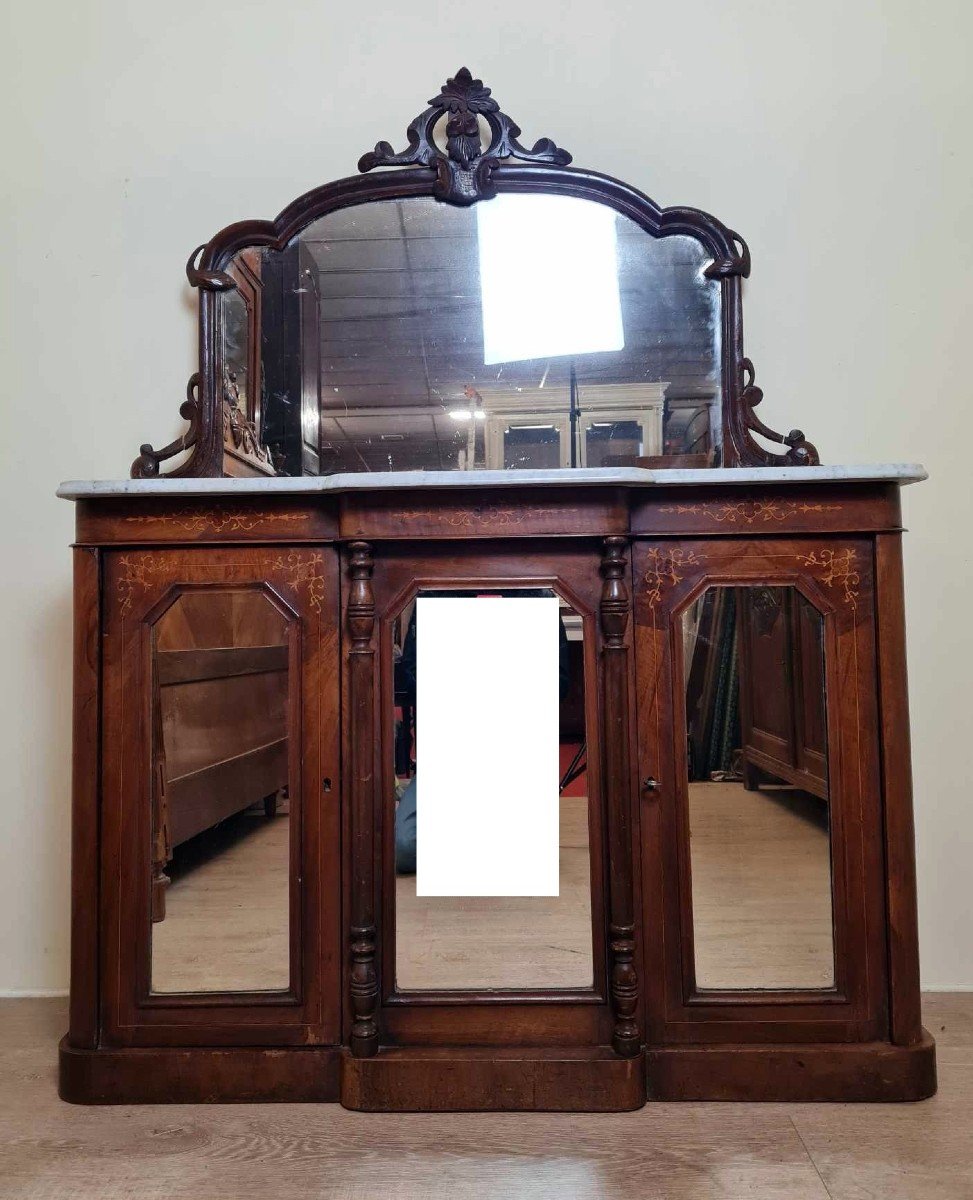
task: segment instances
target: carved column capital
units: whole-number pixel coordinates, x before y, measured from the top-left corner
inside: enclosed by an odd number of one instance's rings
[[[628,572],[628,539],[622,535],[604,538],[600,570],[603,580],[603,584],[600,607],[602,630],[605,637],[605,649],[616,650],[622,648],[631,610],[631,599],[626,580]]]
[[[347,625],[352,644],[350,653],[355,654],[371,654],[370,644],[374,628],[375,611],[372,578],[374,567],[373,548],[370,542],[356,541],[349,544],[350,558],[348,573],[351,582],[347,607]]]

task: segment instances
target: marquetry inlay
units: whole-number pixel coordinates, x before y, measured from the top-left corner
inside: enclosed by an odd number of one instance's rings
[[[144,592],[151,586],[152,578],[161,568],[160,562],[153,554],[146,552],[134,555],[124,555],[119,559],[124,572],[119,577],[116,587],[120,603],[119,612],[124,617],[131,611],[136,590]]]
[[[287,582],[297,590],[306,589],[310,607],[316,612],[321,613],[326,591],[326,582],[323,572],[324,559],[321,553],[304,553],[292,551],[285,555],[278,555],[272,564],[274,568],[284,572]]]
[[[796,556],[797,560],[805,566],[816,568],[819,581],[829,588],[838,587],[842,589],[842,601],[856,609],[859,594],[857,588],[860,583],[860,576],[856,562],[856,553],[853,549],[835,550],[827,548]]]
[[[189,532],[248,532],[267,524],[290,524],[307,523],[311,518],[311,513],[239,512],[219,505],[178,514],[148,515],[127,516],[126,523],[150,525],[155,524],[168,524]]]
[[[399,513],[400,519],[407,522],[414,521],[428,522],[453,527],[495,526],[500,527],[519,524],[539,517],[559,515],[563,511],[552,507],[526,506],[518,508],[489,504],[472,506],[466,510],[446,509],[416,509]]]
[[[667,589],[683,581],[684,575],[680,573],[688,568],[702,565],[706,558],[693,551],[686,551],[677,547],[664,550],[652,548],[647,551],[648,569],[644,574],[642,581],[645,587],[645,598],[650,609],[654,609]]]
[[[843,506],[839,504],[809,503],[805,501],[766,501],[744,500],[736,503],[713,501],[671,505],[659,508],[659,513],[676,515],[700,515],[719,523],[752,525],[783,522],[789,518],[815,513],[838,512]]]

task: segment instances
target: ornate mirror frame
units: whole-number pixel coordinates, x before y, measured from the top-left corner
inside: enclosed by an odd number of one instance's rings
[[[358,161],[360,174],[325,184],[292,201],[273,221],[249,220],[230,225],[192,253],[186,267],[189,284],[199,290],[199,369],[190,379],[180,413],[190,426],[180,438],[158,450],[144,443],[130,471],[135,478],[158,477],[163,463],[187,451],[189,456],[166,475],[188,477],[276,473],[268,451],[261,441],[259,405],[245,413],[237,403],[233,378],[219,379],[219,294],[239,287],[239,273],[230,274],[231,259],[247,247],[280,250],[312,223],[332,211],[379,200],[429,196],[448,204],[467,206],[504,192],[537,192],[585,198],[611,207],[657,238],[681,234],[698,240],[712,257],[705,276],[721,281],[722,466],[800,466],[818,464],[818,452],[799,429],[782,436],[766,426],[755,412],[762,398],[752,363],[743,353],[741,280],[750,275],[750,251],[741,236],[710,215],[692,207],[661,208],[639,190],[607,175],[570,166],[572,156],[545,137],[529,149],[519,142],[520,127],[500,110],[490,91],[464,67],[448,81],[407,128],[408,147],[397,154],[388,142],[380,142]],[[785,453],[775,453],[755,440],[753,433],[787,448]],[[398,169],[371,173],[379,167]]]

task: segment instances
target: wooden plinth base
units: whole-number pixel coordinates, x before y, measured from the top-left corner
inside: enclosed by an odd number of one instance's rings
[[[346,1107],[368,1111],[626,1111],[642,1107],[645,1097],[643,1057],[620,1058],[608,1048],[590,1050],[410,1048],[385,1049],[372,1059],[346,1059],[343,1064],[341,1101]]]
[[[319,1102],[340,1100],[340,1066],[343,1050],[335,1047],[293,1048],[103,1048],[85,1051],[69,1046],[65,1037],[59,1045],[59,1096],[69,1102],[94,1104],[269,1102]]]
[[[916,1101],[936,1091],[935,1045],[927,1033],[911,1048],[882,1043],[779,1046],[661,1047],[627,1060],[608,1049],[385,1048],[369,1059],[358,1059],[341,1047],[257,1048],[142,1048],[79,1050],[61,1040],[59,1094],[65,1101],[93,1104],[238,1102],[336,1102],[361,1111],[627,1111],[641,1107],[646,1100],[819,1101]]]
[[[935,1043],[924,1029],[921,1042],[907,1048],[884,1043],[777,1045],[762,1046],[662,1047],[646,1050],[646,1080],[648,1100],[748,1101],[792,1102],[813,1101],[849,1102],[914,1101],[927,1098],[936,1092]]]

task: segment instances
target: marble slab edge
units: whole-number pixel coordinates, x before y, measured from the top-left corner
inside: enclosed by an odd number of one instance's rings
[[[529,470],[346,473],[321,477],[141,479],[66,481],[57,490],[58,497],[71,500],[133,496],[294,495],[330,492],[405,490],[415,488],[479,488],[503,486],[675,486],[722,485],[739,486],[759,483],[892,482],[904,485],[927,479],[927,473],[919,464],[891,463],[871,465],[800,467],[668,469],[600,468]]]

